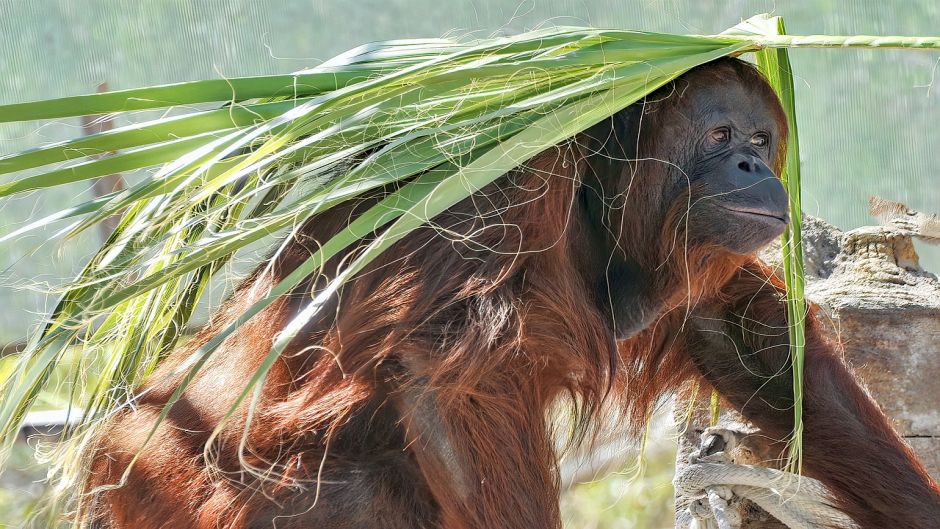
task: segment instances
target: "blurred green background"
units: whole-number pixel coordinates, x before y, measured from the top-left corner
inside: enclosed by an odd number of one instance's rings
[[[784,16],[790,33],[936,35],[940,26],[940,3],[936,0],[529,0],[0,0],[0,103],[89,93],[104,81],[113,89],[207,78],[289,72],[313,66],[351,47],[374,40],[438,36],[479,37],[514,33],[548,25],[587,25],[697,34],[717,33],[756,13],[767,12]],[[939,53],[887,50],[799,50],[791,53],[795,76],[806,211],[847,229],[874,222],[867,216],[867,199],[873,193],[927,212],[940,213],[940,118]],[[94,231],[67,243],[44,243],[54,231],[5,242],[0,262],[0,345],[22,340],[55,298],[54,286],[74,273],[98,241]],[[632,481],[621,475],[579,489],[564,502],[571,527],[650,528],[671,527],[671,440],[654,440],[647,477]],[[87,186],[78,185],[4,202],[0,208],[0,235],[90,192]],[[78,119],[44,123],[0,125],[0,156],[83,133]],[[11,488],[0,490],[0,525],[15,522],[17,515],[9,502],[24,505],[40,470],[7,471],[2,481]],[[940,272],[940,251],[920,247],[926,269]],[[25,446],[17,455],[17,467],[27,467],[32,456]]]

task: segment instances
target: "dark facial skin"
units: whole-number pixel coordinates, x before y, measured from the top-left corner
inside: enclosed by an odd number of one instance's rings
[[[581,189],[582,210],[589,223],[593,248],[605,248],[598,254],[611,256],[604,262],[585,263],[585,270],[604,271],[590,279],[596,286],[599,305],[609,314],[617,336],[622,340],[647,327],[662,310],[664,293],[685,280],[675,278],[663,264],[695,248],[709,248],[708,253],[751,254],[780,235],[789,221],[787,193],[771,168],[779,165],[778,155],[786,134],[786,120],[776,95],[751,66],[731,60],[718,66],[695,70],[589,130],[583,143],[587,149],[589,170]]]
[[[686,170],[691,184],[691,204],[688,227],[690,238],[699,243],[718,244],[735,253],[744,254],[752,253],[782,233],[789,220],[787,194],[772,168],[783,132],[777,124],[776,109],[763,101],[762,95],[731,81],[724,85],[694,90],[686,96],[691,137],[694,142],[695,155]]]

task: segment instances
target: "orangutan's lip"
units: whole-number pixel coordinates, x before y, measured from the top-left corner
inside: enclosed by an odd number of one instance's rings
[[[737,214],[759,217],[766,219],[772,219],[785,225],[789,223],[788,215],[784,212],[783,216],[771,213],[765,210],[746,208],[735,208],[719,205],[723,209],[730,211]]]

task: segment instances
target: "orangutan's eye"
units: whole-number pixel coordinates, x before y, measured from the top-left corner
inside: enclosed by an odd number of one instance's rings
[[[765,133],[761,132],[756,134],[752,136],[751,140],[751,144],[755,146],[762,147],[768,145],[769,141],[769,135]]]
[[[727,143],[730,139],[730,132],[728,128],[724,127],[713,129],[708,133],[708,141],[714,145],[719,145]]]

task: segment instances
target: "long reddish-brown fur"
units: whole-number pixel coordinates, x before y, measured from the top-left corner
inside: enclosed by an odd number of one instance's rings
[[[278,333],[352,254],[344,255],[256,317],[225,342],[191,384],[121,484],[115,488],[154,421],[183,376],[175,370],[200,345],[261,296],[375,199],[321,213],[301,227],[291,242],[246,280],[201,335],[161,364],[132,410],[123,411],[103,427],[93,448],[82,506],[87,519],[102,528],[243,528],[270,527],[507,529],[560,527],[555,435],[545,415],[563,396],[575,403],[580,436],[612,401],[628,412],[634,432],[639,430],[658,398],[684,382],[702,376],[771,435],[784,440],[792,427],[792,412],[755,395],[764,390],[744,375],[717,336],[741,342],[771,340],[771,345],[756,343],[752,369],[779,368],[786,353],[786,333],[747,334],[751,315],[770,327],[784,324],[779,283],[750,257],[684,241],[685,201],[664,204],[656,185],[663,164],[638,162],[608,221],[620,252],[654,273],[647,278],[655,299],[639,299],[644,328],[619,343],[594,281],[611,256],[597,253],[594,228],[579,206],[579,191],[591,169],[585,146],[577,139],[546,151],[403,240],[342,289],[293,342],[268,375],[250,423],[245,404],[206,450],[209,435],[268,352]],[[811,321],[808,328],[805,462],[808,472],[835,490],[842,506],[868,529],[894,518],[903,522],[892,527],[931,527],[927,513],[937,513],[937,488]],[[731,76],[740,68],[723,63],[700,76]],[[668,141],[651,133],[643,142]]]

